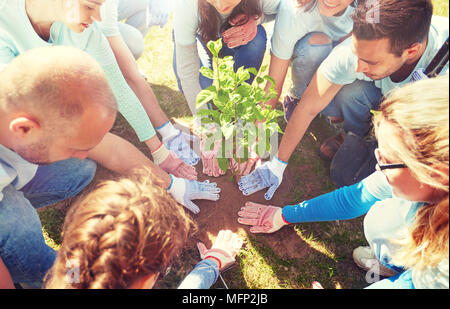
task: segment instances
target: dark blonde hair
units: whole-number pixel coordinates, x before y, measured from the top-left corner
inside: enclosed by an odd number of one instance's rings
[[[209,4],[206,0],[198,0],[198,9],[200,18],[200,22],[198,31],[202,40],[205,44],[209,41],[219,39],[220,33],[224,31],[226,27],[230,26],[229,21],[241,14],[245,15],[246,19],[241,21],[241,25],[247,23],[250,18],[259,19],[262,15],[262,10],[260,6],[259,0],[243,0],[233,9],[231,14],[219,30],[220,20],[220,15],[213,5]]]
[[[378,137],[380,124],[386,122],[397,128],[400,132],[399,136],[390,135],[393,141],[389,143],[390,150],[407,165],[411,172],[421,184],[425,184],[435,189],[434,201],[420,208],[410,229],[409,237],[401,242],[402,248],[393,260],[399,265],[403,265],[408,268],[414,267],[418,268],[433,267],[449,255],[449,175],[448,171],[449,161],[449,75],[422,81],[407,85],[390,93],[380,107],[374,118],[374,124],[375,132]]]
[[[137,280],[146,276],[162,272],[169,264],[171,260],[180,250],[186,241],[190,230],[195,225],[182,208],[164,189],[154,184],[148,170],[135,171],[133,176],[122,178],[116,181],[104,181],[96,189],[80,200],[68,211],[63,230],[63,241],[54,265],[48,273],[44,284],[45,288],[109,289],[128,288]],[[68,274],[74,266],[78,267],[78,278],[69,279]]]

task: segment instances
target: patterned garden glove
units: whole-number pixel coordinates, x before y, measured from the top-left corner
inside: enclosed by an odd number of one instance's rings
[[[155,25],[159,25],[161,29],[166,25],[169,19],[170,15],[172,11],[172,0],[148,0],[147,24],[149,28]]]
[[[284,171],[288,163],[280,160],[275,156],[274,159],[270,161],[265,163],[261,166],[248,175],[242,177],[238,182],[239,188],[245,196],[247,196],[266,188],[269,188],[264,196],[266,200],[270,200],[282,181]]]
[[[264,205],[256,203],[248,202],[239,210],[238,215],[239,215],[238,222],[247,225],[251,225],[250,231],[253,233],[272,233],[278,230],[289,223],[285,220],[282,214],[282,208],[278,207]]]
[[[163,143],[165,144],[168,149],[174,151],[178,157],[179,157],[187,164],[194,166],[200,161],[200,157],[192,150],[188,142],[191,141],[196,141],[197,137],[183,132],[177,129],[169,121],[156,130],[161,134]]]
[[[229,230],[220,230],[218,235],[211,249],[207,249],[203,243],[197,243],[197,247],[200,253],[202,259],[211,258],[215,260],[219,263],[219,272],[227,268],[232,265],[235,261],[235,257],[239,251],[243,244],[243,240],[236,234]]]
[[[225,173],[219,166],[217,159],[217,155],[222,141],[218,140],[214,142],[213,141],[214,145],[212,150],[205,150],[205,145],[210,141],[205,138],[200,141],[201,156],[203,167],[203,174],[213,177],[218,177],[225,174]]]
[[[261,163],[261,157],[257,155],[255,151],[250,151],[249,157],[247,161],[240,164],[238,160],[237,162],[233,157],[229,159],[229,169],[235,172],[239,170],[239,176],[243,176],[247,175],[251,172],[253,167],[257,168],[260,167]]]
[[[207,180],[203,182],[199,182],[194,180],[181,179],[171,175],[172,181],[168,191],[173,197],[176,201],[191,211],[195,214],[198,214],[200,210],[198,206],[192,202],[192,200],[201,199],[216,201],[219,199],[220,188],[218,187],[216,183],[211,183]]]
[[[258,21],[253,17],[249,17],[246,23],[241,25],[242,21],[243,23],[247,17],[242,14],[235,17],[230,23],[232,27],[222,33],[223,40],[229,48],[235,48],[239,46],[247,44],[255,38],[257,31]]]
[[[177,177],[184,178],[191,180],[197,180],[197,172],[195,168],[187,164],[177,156],[174,152],[167,149],[163,143],[156,151],[152,152],[153,159],[154,163],[167,173],[172,174]]]

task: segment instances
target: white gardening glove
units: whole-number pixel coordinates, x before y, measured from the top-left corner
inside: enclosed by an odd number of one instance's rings
[[[265,188],[269,188],[264,196],[266,200],[270,200],[282,181],[284,171],[287,166],[287,163],[280,160],[275,156],[271,161],[265,163],[261,166],[256,169],[248,175],[241,177],[238,182],[239,188],[245,196],[250,195]]]
[[[219,266],[219,272],[227,268],[232,265],[235,261],[235,257],[239,251],[243,244],[243,240],[236,234],[229,230],[220,230],[218,235],[211,249],[207,249],[205,245],[201,242],[197,243],[197,247],[200,253],[202,259],[206,259],[211,258],[217,261]]]
[[[162,29],[167,23],[169,18],[172,11],[172,0],[148,0],[147,15],[147,25],[149,28],[155,25],[159,25]]]
[[[106,37],[119,36],[120,34],[118,26],[118,0],[106,0],[101,7],[100,11],[102,20],[100,23],[101,28]]]
[[[219,198],[220,188],[218,188],[216,183],[211,183],[207,180],[203,182],[199,182],[194,180],[189,180],[176,177],[170,174],[172,181],[171,185],[169,186],[168,191],[173,197],[177,202],[181,204],[187,208],[195,214],[198,214],[200,210],[198,206],[192,202],[192,200],[199,199],[204,199],[213,201],[217,201]]]

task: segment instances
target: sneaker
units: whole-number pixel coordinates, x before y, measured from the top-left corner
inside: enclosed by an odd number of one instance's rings
[[[287,122],[288,122],[296,106],[298,105],[299,99],[294,98],[288,95],[286,95],[283,101],[283,106],[285,114],[284,117],[286,121]]]
[[[353,250],[353,259],[357,266],[361,268],[366,271],[373,271],[374,273],[384,277],[391,277],[397,274],[397,272],[383,265],[376,257],[369,246],[361,246]]]
[[[326,139],[324,141],[320,146],[319,155],[322,159],[327,161],[331,161],[343,143],[344,141],[345,134],[346,133],[342,132]]]

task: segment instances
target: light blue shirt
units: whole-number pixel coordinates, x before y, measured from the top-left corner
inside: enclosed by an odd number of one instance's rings
[[[213,261],[209,260],[201,260],[189,274],[182,282],[178,288],[179,289],[209,289],[216,281],[219,275],[219,268],[217,264]]]
[[[322,74],[332,83],[342,85],[350,84],[357,80],[373,81],[364,74],[356,72],[358,59],[356,55],[352,52],[352,38],[350,37],[342,43],[338,45],[322,63],[318,70]],[[433,16],[429,33],[427,46],[425,51],[413,71],[420,69],[425,69],[445,42],[449,35],[449,18],[440,16]],[[410,82],[411,74],[404,81],[396,83],[391,80],[389,76],[379,80],[375,80],[374,83],[376,87],[380,89],[384,95],[394,89]],[[442,75],[448,73],[448,63],[440,74]]]
[[[77,33],[71,30],[61,22],[56,22],[52,24],[50,31],[50,38],[48,42],[45,41],[37,35],[29,19],[25,9],[25,0],[16,0],[12,1],[0,0],[0,69],[6,65],[19,55],[30,49],[54,45],[58,45],[71,46],[83,50],[93,57],[101,65],[107,76],[111,88],[118,104],[119,110],[136,132],[141,142],[150,138],[156,134],[144,108],[135,94],[128,85],[121,72],[109,43],[100,28],[98,23],[95,22],[81,33]]]
[[[9,185],[13,185],[18,191],[24,186],[34,177],[38,167],[37,165],[30,163],[21,158],[18,154],[0,144],[0,202],[3,198],[2,190]]]
[[[274,30],[271,43],[272,49],[272,53],[277,57],[284,60],[290,59],[293,54],[294,48],[297,42],[309,33],[316,32],[321,32],[327,35],[335,43],[352,31],[353,23],[350,15],[354,10],[353,6],[349,5],[341,16],[334,16],[328,17],[321,15],[317,5],[311,10],[307,12],[302,8],[297,8],[297,0],[281,0],[275,21]]]
[[[174,10],[174,17],[173,26],[175,34],[175,43],[185,46],[195,44],[197,38],[200,21],[200,17],[198,13],[198,0],[179,0]],[[276,14],[280,0],[260,0],[260,4],[264,15],[267,16]],[[223,24],[228,16],[223,14],[221,17],[221,24]],[[263,17],[262,21],[264,21]]]

